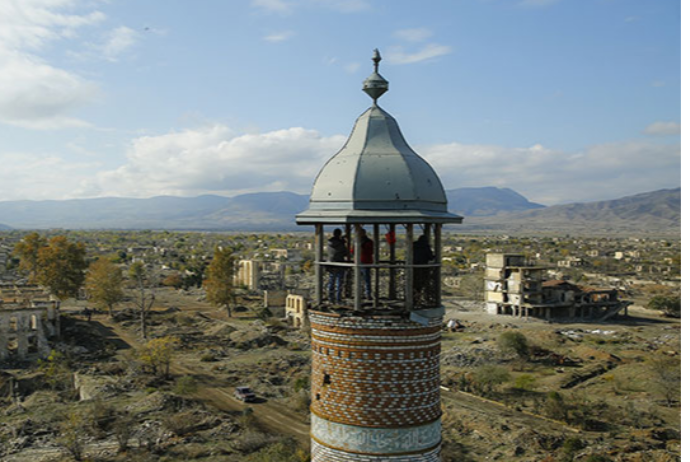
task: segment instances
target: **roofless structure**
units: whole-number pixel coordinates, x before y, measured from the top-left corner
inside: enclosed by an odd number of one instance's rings
[[[345,146],[327,162],[315,180],[308,210],[297,215],[297,224],[315,226],[316,301],[309,314],[312,330],[312,461],[383,461],[403,462],[439,461],[441,442],[440,371],[439,362],[441,329],[444,311],[441,301],[441,273],[442,223],[462,223],[462,218],[448,212],[445,191],[433,168],[407,144],[395,119],[378,106],[378,100],[388,89],[388,83],[378,72],[380,54],[374,50],[374,72],[365,80],[363,89],[373,100],[373,105],[359,117]],[[343,262],[328,262],[325,257],[325,231],[337,227],[343,230],[351,255]],[[369,234],[373,243],[362,237],[363,231]]]

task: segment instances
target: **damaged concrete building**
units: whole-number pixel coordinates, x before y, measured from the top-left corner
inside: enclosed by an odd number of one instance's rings
[[[59,301],[52,300],[46,292],[40,287],[31,285],[24,286],[8,285],[0,287],[0,362],[9,361],[31,360],[46,356],[50,353],[49,340],[59,337],[60,325]]]
[[[596,320],[607,320],[623,311],[626,316],[630,301],[620,300],[618,290],[612,289],[580,286],[568,281],[560,280],[545,280],[544,276],[546,267],[538,266],[528,261],[523,254],[489,253],[486,258],[485,287],[486,310],[489,314],[506,315],[521,317],[533,317],[545,319]]]

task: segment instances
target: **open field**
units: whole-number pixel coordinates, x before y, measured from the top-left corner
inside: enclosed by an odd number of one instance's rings
[[[136,320],[121,312],[114,320],[101,313],[87,322],[79,315],[80,305],[65,306],[65,342],[71,346],[71,372],[78,372],[83,385],[77,394],[70,379],[62,389],[39,385],[47,370],[13,370],[20,383],[20,398],[7,402],[0,419],[3,456],[8,461],[70,461],[59,435],[70,415],[81,414],[89,421],[81,443],[90,460],[207,460],[307,460],[309,434],[308,413],[309,342],[307,332],[286,328],[278,319],[258,320],[251,308],[257,299],[242,300],[250,308],[229,318],[226,312],[209,305],[196,295],[160,288],[151,324],[151,336],[177,338],[169,378],[159,377],[144,369],[134,355],[143,345]],[[559,324],[486,315],[478,303],[449,298],[447,318],[459,320],[463,328],[443,335],[442,372],[444,419],[444,461],[503,460],[582,460],[594,454],[621,461],[679,460],[680,422],[678,383],[661,377],[656,364],[672,367],[680,356],[680,322],[634,306],[628,318],[605,323]],[[530,357],[521,359],[497,346],[500,334],[517,331],[525,335],[533,351]],[[124,412],[132,429],[126,452],[118,452],[115,427]],[[251,386],[260,398],[257,403],[243,404],[233,397],[234,386]],[[194,386],[179,386],[183,377]]]

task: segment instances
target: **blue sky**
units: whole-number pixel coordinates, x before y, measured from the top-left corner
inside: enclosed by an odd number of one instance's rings
[[[447,188],[486,186],[510,187],[536,201],[548,204],[609,198],[680,185],[680,1],[668,0],[456,0],[426,2],[397,0],[206,0],[202,2],[149,0],[0,0],[0,200],[162,195],[235,194],[254,191],[285,190],[307,193],[319,168],[343,143],[355,119],[371,102],[360,90],[362,81],[371,71],[371,49],[378,47],[382,54],[381,72],[391,83],[391,89],[379,103],[398,119],[409,143],[436,168]]]

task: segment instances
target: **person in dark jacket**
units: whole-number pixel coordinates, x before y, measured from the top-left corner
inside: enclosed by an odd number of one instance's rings
[[[434,261],[435,256],[431,249],[426,235],[422,234],[413,244],[413,265],[425,265]],[[417,297],[420,296],[424,288],[428,284],[431,274],[431,268],[414,268],[413,277],[414,289]]]
[[[434,260],[435,257],[430,247],[427,236],[423,233],[413,244],[413,265],[423,264],[427,264]]]
[[[349,256],[349,254],[345,240],[342,236],[342,229],[336,228],[333,232],[333,236],[327,242],[327,262],[340,263],[345,262]],[[329,301],[332,303],[341,303],[342,289],[345,273],[345,267],[333,266],[329,268],[329,276],[328,287]]]

